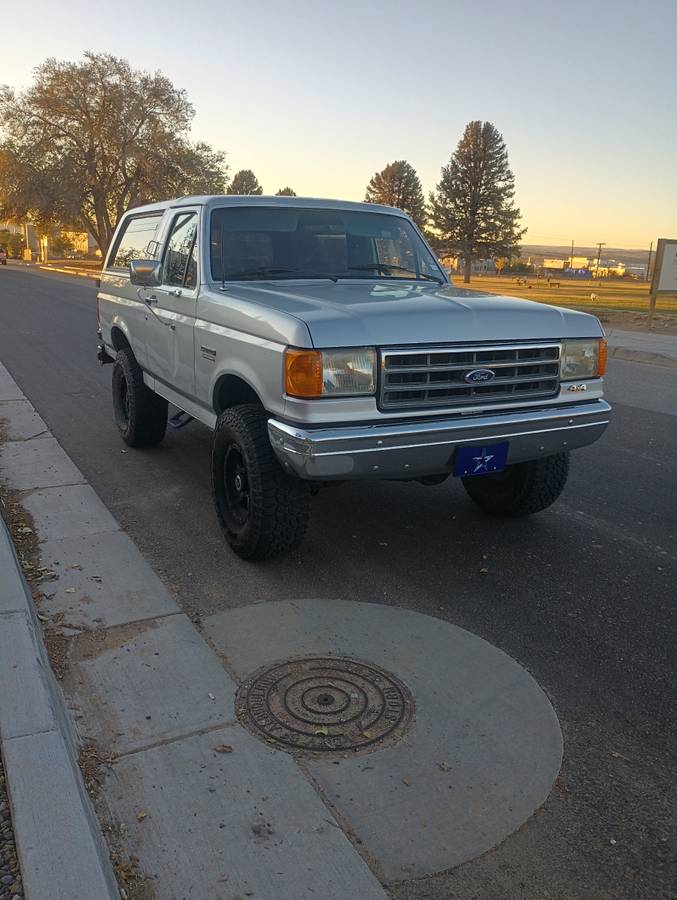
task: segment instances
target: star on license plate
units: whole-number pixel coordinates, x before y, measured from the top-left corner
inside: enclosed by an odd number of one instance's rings
[[[507,460],[509,442],[505,441],[500,443],[462,447],[457,449],[454,466],[454,475],[462,477],[500,472],[505,468]]]

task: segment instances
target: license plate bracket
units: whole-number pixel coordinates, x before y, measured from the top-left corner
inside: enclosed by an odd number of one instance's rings
[[[509,445],[508,441],[497,443],[459,447],[456,452],[454,462],[454,475],[460,477],[491,474],[503,471],[507,463]]]

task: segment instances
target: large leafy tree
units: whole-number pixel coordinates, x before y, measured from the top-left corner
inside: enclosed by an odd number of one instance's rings
[[[105,255],[119,218],[129,207],[174,196],[198,193],[222,193],[228,180],[224,154],[206,144],[189,142],[188,133],[195,112],[184,91],[176,88],[165,75],[133,70],[127,61],[108,54],[86,53],[81,62],[65,62],[49,59],[36,69],[33,86],[19,95],[6,88],[0,89],[0,218],[30,218],[38,224],[58,223],[89,230]]]
[[[430,197],[431,219],[439,243],[445,250],[462,255],[464,262],[464,282],[470,280],[472,258],[514,255],[526,230],[520,227],[521,212],[514,205],[514,176],[509,166],[507,150],[502,136],[491,122],[471,121],[468,125],[448,165],[443,167],[441,180]]]
[[[287,186],[287,187],[282,188],[276,192],[276,196],[288,196],[297,197],[296,192],[291,188]]]
[[[382,170],[374,175],[366,188],[365,201],[397,207],[405,211],[421,227],[425,226],[427,215],[426,205],[420,180],[415,170],[411,164],[403,160],[399,160],[389,164]]]
[[[229,187],[227,193],[235,195],[261,195],[263,190],[256,177],[253,171],[249,169],[244,169],[239,171],[235,174]]]

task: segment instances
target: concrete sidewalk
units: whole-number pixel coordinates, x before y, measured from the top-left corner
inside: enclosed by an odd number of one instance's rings
[[[32,521],[41,548],[40,619],[61,632],[66,651],[60,657],[61,684],[78,732],[72,735],[66,712],[39,687],[53,678],[45,661],[34,672],[39,626],[23,605],[21,614],[10,605],[4,616],[16,629],[0,631],[0,681],[11,688],[0,696],[3,747],[15,809],[16,836],[29,900],[108,900],[107,862],[90,806],[74,761],[79,742],[101,763],[88,785],[127,897],[215,900],[387,900],[387,885],[443,871],[483,854],[521,826],[547,799],[562,762],[562,735],[553,706],[531,675],[506,654],[462,628],[434,617],[381,604],[318,598],[255,603],[205,616],[196,628],[50,432],[1,365],[0,419],[7,439],[0,447],[0,474]],[[73,868],[54,850],[38,857],[51,837],[68,846],[72,824],[82,823]],[[100,887],[68,883],[73,874],[103,879]],[[62,749],[45,760],[39,755],[45,742]],[[29,891],[36,869],[44,881]]]
[[[609,344],[609,353],[610,357],[626,359],[633,361],[650,363],[672,367],[677,365],[677,336],[643,331],[629,331],[616,328],[611,328],[606,331]]]
[[[292,756],[268,748],[240,726],[234,711],[236,684],[217,653],[209,646],[54,438],[4,367],[0,366],[0,420],[6,440],[0,446],[0,476],[9,489],[17,491],[39,539],[42,571],[40,615],[52,630],[61,630],[65,647],[61,689],[54,678],[41,639],[41,629],[4,524],[0,530],[0,732],[18,851],[27,900],[105,900],[120,896],[103,839],[76,760],[83,744],[107,762],[95,773],[95,806],[129,897],[125,872],[132,871],[133,884],[164,899],[256,897],[262,900],[348,900],[386,900],[385,892]]]
[[[77,743],[73,725],[47,657],[30,590],[24,578],[4,521],[0,518],[0,739],[17,849],[26,900],[108,900],[119,896],[105,844],[77,764]],[[0,365],[0,420],[9,407],[14,411],[16,428],[37,435],[32,440],[38,442],[45,427],[36,414],[26,415],[25,401],[6,371]]]

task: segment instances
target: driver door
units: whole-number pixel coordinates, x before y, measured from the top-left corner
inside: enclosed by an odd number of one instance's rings
[[[199,280],[198,274],[198,210],[182,209],[173,217],[162,258],[162,286],[151,289],[148,298],[150,309],[147,315],[146,333],[147,361],[148,370],[159,382],[164,383],[177,392],[191,398],[195,397],[195,364],[193,336]],[[162,393],[161,386],[157,389]]]

